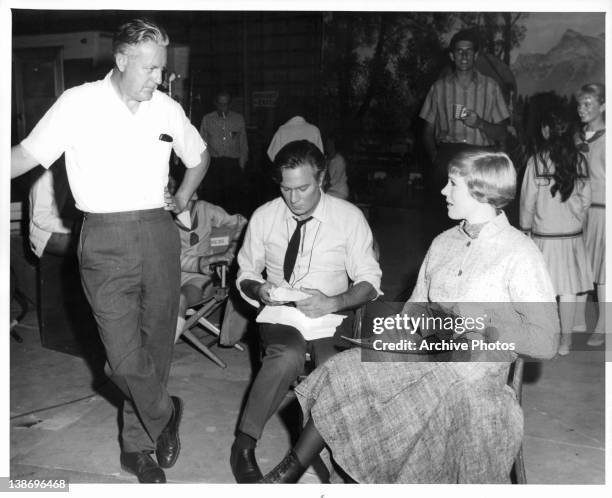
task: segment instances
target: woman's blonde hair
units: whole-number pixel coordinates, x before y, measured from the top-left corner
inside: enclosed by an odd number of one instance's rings
[[[605,104],[605,87],[603,84],[595,83],[590,83],[581,87],[576,96],[577,99],[585,95],[589,95],[593,96],[597,99],[600,104]]]
[[[515,168],[511,160],[505,153],[485,151],[460,152],[449,162],[448,172],[462,177],[467,185],[470,195],[475,199],[480,202],[489,204],[498,209],[504,207],[515,198],[517,176]]]
[[[579,91],[576,94],[576,99],[579,100],[583,97],[587,96],[591,96],[598,100],[600,105],[605,104],[605,85],[598,83],[590,83],[581,87]],[[602,116],[605,123],[605,110],[602,114]]]

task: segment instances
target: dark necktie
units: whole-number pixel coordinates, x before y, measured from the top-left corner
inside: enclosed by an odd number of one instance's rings
[[[312,216],[303,220],[297,220],[296,218],[297,225],[294,232],[291,237],[288,244],[283,267],[285,280],[289,283],[295,265],[300,244],[301,234],[301,227],[306,223],[312,219]]]

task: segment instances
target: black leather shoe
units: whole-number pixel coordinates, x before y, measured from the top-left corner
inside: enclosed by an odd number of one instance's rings
[[[231,449],[230,463],[233,474],[237,483],[257,483],[263,476],[258,466],[255,456],[255,449],[238,449],[234,443]]]
[[[166,478],[164,472],[153,459],[148,452],[122,452],[120,457],[121,467],[126,471],[136,475],[140,483],[166,483]]]
[[[176,462],[180,452],[179,426],[183,411],[183,401],[178,397],[172,395],[171,399],[173,406],[173,413],[168,423],[158,438],[156,445],[156,455],[159,466],[163,468],[171,468]]]
[[[299,461],[296,455],[292,450],[274,469],[258,482],[261,483],[281,484],[288,483],[297,483],[306,470]]]

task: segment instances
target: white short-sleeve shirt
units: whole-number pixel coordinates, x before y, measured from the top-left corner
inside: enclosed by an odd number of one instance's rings
[[[103,80],[84,84],[65,91],[38,123],[21,145],[42,165],[47,168],[64,153],[69,182],[78,210],[95,213],[129,211],[164,207],[164,188],[167,184],[170,155],[172,148],[188,169],[197,166],[206,145],[196,129],[189,121],[180,105],[162,92],[155,91],[151,100],[140,103],[136,113],[132,113],[122,101],[111,83],[111,70]]]

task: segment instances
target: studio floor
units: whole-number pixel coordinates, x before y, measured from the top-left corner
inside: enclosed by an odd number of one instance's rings
[[[135,477],[120,469],[119,461],[117,393],[85,359],[42,347],[36,313],[31,309],[15,329],[23,339],[21,343],[10,339],[10,474],[13,479],[69,479],[70,483],[136,483]],[[603,349],[586,348],[586,333],[574,336],[574,350],[569,355],[542,362],[526,363],[523,404],[525,419],[524,452],[528,484],[603,484],[605,479],[605,366]],[[228,365],[225,369],[218,367],[185,342],[179,341],[175,349],[169,386],[170,392],[184,398],[185,409],[181,430],[182,449],[179,462],[165,473],[169,483],[234,483],[228,461],[236,421],[253,372],[252,354],[231,348],[214,348]],[[408,296],[427,243],[413,234],[422,232],[427,219],[414,210],[378,208],[371,213],[371,223],[381,249],[384,298],[402,300]],[[267,426],[257,449],[258,462],[265,473],[281,460],[289,448],[296,412],[295,400],[289,394],[283,407]],[[319,473],[311,467],[302,479],[301,483],[320,483]]]

